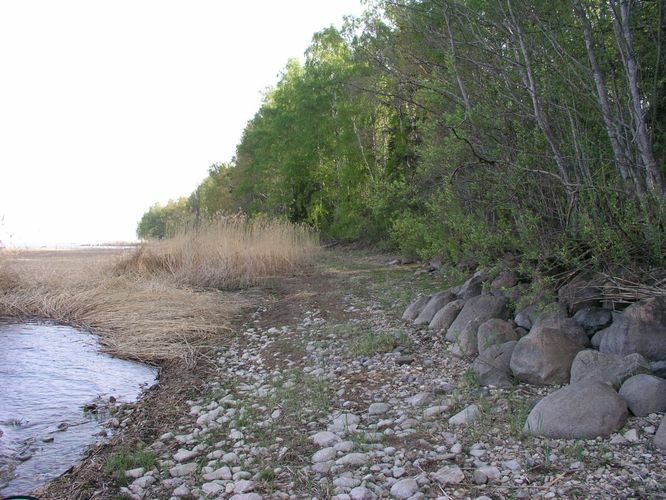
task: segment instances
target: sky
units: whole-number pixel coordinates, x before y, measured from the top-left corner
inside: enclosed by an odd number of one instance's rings
[[[0,5],[0,241],[11,246],[50,246],[134,240],[137,222],[151,204],[188,195],[205,176],[211,163],[231,161],[244,127],[260,107],[263,93],[274,84],[289,58],[301,58],[314,33],[330,25],[340,26],[344,15],[362,13],[361,0],[106,0],[1,0]]]

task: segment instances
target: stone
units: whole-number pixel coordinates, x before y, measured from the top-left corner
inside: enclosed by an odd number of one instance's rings
[[[521,381],[539,385],[560,385],[569,382],[571,365],[577,353],[583,349],[582,345],[547,329],[534,330],[529,334],[518,341],[513,350],[510,362],[510,368],[515,378]]]
[[[132,482],[132,485],[137,486],[143,489],[147,488],[156,482],[156,478],[151,475],[147,475],[136,479],[136,480]]]
[[[478,343],[477,338],[477,331],[479,327],[479,322],[476,320],[471,320],[452,342],[451,353],[456,356],[462,358],[474,359],[478,355],[478,351],[477,347]]]
[[[598,307],[586,307],[576,312],[573,318],[584,330],[587,335],[593,335],[598,331],[609,326],[612,322],[612,314],[610,310]]]
[[[433,394],[430,392],[420,392],[406,399],[406,402],[410,405],[416,407],[420,407],[424,406],[430,402],[433,398]]]
[[[483,282],[484,280],[481,272],[476,272],[473,276],[468,279],[460,288],[457,295],[459,299],[466,300],[481,294],[483,287]]]
[[[497,290],[508,289],[512,288],[518,284],[518,278],[515,272],[511,270],[501,272],[492,282],[491,285],[491,289]]]
[[[373,500],[378,497],[371,491],[367,488],[362,486],[357,487],[352,489],[349,493],[351,500]]]
[[[579,352],[574,359],[571,368],[571,383],[589,380],[594,380],[608,384],[614,387],[617,391],[623,382],[634,375],[641,373],[650,373],[650,367],[647,361],[639,354],[631,354],[624,357],[618,355],[601,353],[595,350],[588,349]]]
[[[653,442],[654,446],[665,454],[666,454],[666,414],[662,419],[654,437]]]
[[[473,474],[472,480],[475,484],[480,485],[486,484],[488,480],[488,478],[484,472],[479,469],[476,469]]]
[[[198,450],[191,450],[181,449],[172,457],[178,462],[185,462],[190,460],[194,458],[199,455]]]
[[[512,373],[510,366],[511,356],[518,341],[510,341],[497,346],[492,346],[484,350],[476,359],[473,363],[472,368],[479,378],[479,383],[483,386],[491,386],[507,388],[513,386],[515,382]]]
[[[455,320],[465,304],[464,300],[458,299],[450,302],[436,313],[429,325],[429,328],[434,330],[441,331],[447,330]]]
[[[518,340],[518,336],[514,329],[513,325],[507,321],[497,318],[493,318],[479,325],[477,332],[477,351],[482,354],[484,350],[492,346],[498,346],[507,342]]]
[[[363,453],[349,453],[336,461],[336,465],[350,465],[355,466],[364,465],[368,460],[367,454]]]
[[[604,383],[593,381],[585,381],[569,385],[555,391],[541,400],[531,411],[524,427],[524,432],[557,439],[593,439],[599,436],[606,437],[622,428],[628,417],[627,405],[612,387]]]
[[[601,305],[602,291],[594,277],[586,275],[579,275],[569,283],[561,287],[558,291],[558,302],[564,305],[571,314],[587,307],[595,307]]]
[[[230,468],[226,466],[217,469],[213,471],[203,475],[203,479],[207,481],[222,480],[232,480],[232,473]]]
[[[666,296],[644,299],[629,306],[623,313],[618,315],[609,328],[599,331],[604,333],[599,348],[600,352],[623,355],[638,353],[642,355],[649,361],[661,361],[666,360]]]
[[[471,321],[476,321],[480,324],[492,318],[505,318],[507,313],[507,299],[503,297],[497,297],[489,295],[479,295],[466,301],[462,309],[447,331],[446,339],[453,342]]]
[[[233,492],[236,493],[246,493],[251,491],[256,488],[256,482],[249,480],[241,480],[234,483],[234,487]]]
[[[232,496],[231,496],[230,500],[262,500],[262,496],[256,493],[244,493],[240,494],[236,494]]]
[[[211,496],[216,495],[225,489],[224,484],[217,482],[206,482],[201,485],[201,489],[203,493],[207,496]]]
[[[402,320],[409,321],[414,321],[419,315],[431,298],[431,296],[426,296],[418,298],[414,301],[407,307],[402,316]]]
[[[433,295],[429,301],[414,321],[414,323],[418,325],[423,324],[429,324],[437,312],[450,302],[456,298],[454,294],[448,291],[442,292]]]
[[[464,474],[460,467],[456,465],[447,466],[440,469],[435,473],[432,476],[437,482],[443,485],[450,484],[460,484],[465,478]]]
[[[128,478],[133,479],[138,479],[138,478],[143,476],[145,472],[145,469],[141,467],[142,468],[138,468],[127,470],[124,475]]]
[[[357,428],[361,418],[356,415],[348,413],[344,413],[334,417],[332,424],[329,427],[329,431],[336,432],[347,432],[355,430]]]
[[[336,450],[331,447],[327,447],[329,448],[324,448],[320,450],[313,454],[311,461],[314,463],[318,463],[325,462],[335,459],[336,455]]]
[[[393,498],[404,499],[410,498],[414,495],[419,491],[419,487],[417,481],[411,478],[398,480],[390,489],[390,493]]]
[[[538,316],[529,333],[545,330],[552,331],[584,346],[589,345],[589,338],[582,327],[572,318],[568,318],[564,312],[558,311],[545,311]]]
[[[467,424],[472,422],[478,418],[482,414],[478,406],[473,404],[467,407],[455,415],[451,417],[448,421],[449,425],[455,426]]]
[[[382,415],[389,411],[389,406],[385,403],[377,402],[379,403],[373,403],[369,406],[368,413],[371,415]]]
[[[173,496],[180,497],[188,496],[190,493],[189,489],[185,484],[181,485],[172,491]]]
[[[661,378],[666,378],[666,360],[664,361],[654,361],[650,363],[650,368],[652,372],[652,374]]]
[[[191,463],[177,465],[169,469],[169,472],[172,477],[180,477],[191,474],[196,471],[198,466],[196,463],[193,462]]]
[[[332,432],[328,431],[322,431],[313,435],[311,438],[315,445],[322,447],[328,447],[334,444],[339,441],[340,441],[340,437]]]
[[[626,401],[631,412],[635,415],[640,417],[649,415],[651,413],[660,413],[666,411],[666,380],[652,375],[644,374],[639,374],[627,379],[622,385],[619,391],[619,395]]]

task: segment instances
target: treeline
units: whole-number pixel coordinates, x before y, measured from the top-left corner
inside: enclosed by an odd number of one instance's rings
[[[377,241],[423,256],[492,258],[507,251],[568,266],[602,267],[629,264],[663,265],[666,252],[665,161],[666,94],[664,0],[501,0],[382,0],[371,3],[362,18],[350,19],[342,30],[326,29],[314,36],[303,65],[292,60],[245,130],[232,163],[212,166],[208,176],[189,198],[149,209],[138,226],[139,237],[163,237],[171,224],[184,219],[194,223],[215,213],[242,211],[252,215],[266,214],[312,225],[332,239]]]

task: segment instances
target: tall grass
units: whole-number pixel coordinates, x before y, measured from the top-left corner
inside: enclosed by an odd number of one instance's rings
[[[98,334],[107,351],[123,357],[152,362],[180,360],[191,364],[200,348],[210,344],[213,338],[230,330],[231,320],[239,313],[243,300],[238,294],[224,293],[218,289],[235,289],[257,283],[263,278],[297,270],[317,248],[316,240],[307,230],[284,223],[258,222],[236,217],[230,220],[219,220],[196,232],[185,232],[167,241],[151,243],[129,253],[92,250],[60,252],[0,252],[0,317],[22,320],[43,319],[78,327]]]
[[[259,218],[249,219],[243,216],[234,216],[214,219],[205,223],[197,229],[188,228],[177,231],[175,236],[166,240],[149,242],[117,265],[119,274],[137,274],[143,276],[159,276],[170,280],[177,284],[193,287],[232,290],[254,285],[266,278],[295,271],[306,263],[318,248],[317,238],[309,228],[286,222]]]

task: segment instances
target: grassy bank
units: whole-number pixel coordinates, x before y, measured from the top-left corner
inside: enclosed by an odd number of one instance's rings
[[[259,222],[236,218],[218,220],[196,231],[183,232],[169,240],[148,243],[130,252],[89,250],[60,252],[24,251],[3,253],[0,257],[0,317],[22,320],[49,320],[85,329],[99,335],[108,353],[148,362],[178,360],[193,363],[197,350],[208,345],[211,338],[229,330],[231,320],[240,310],[244,300],[231,291],[257,284],[268,277],[297,270],[305,264],[317,248],[316,238],[305,229],[280,222]]]

